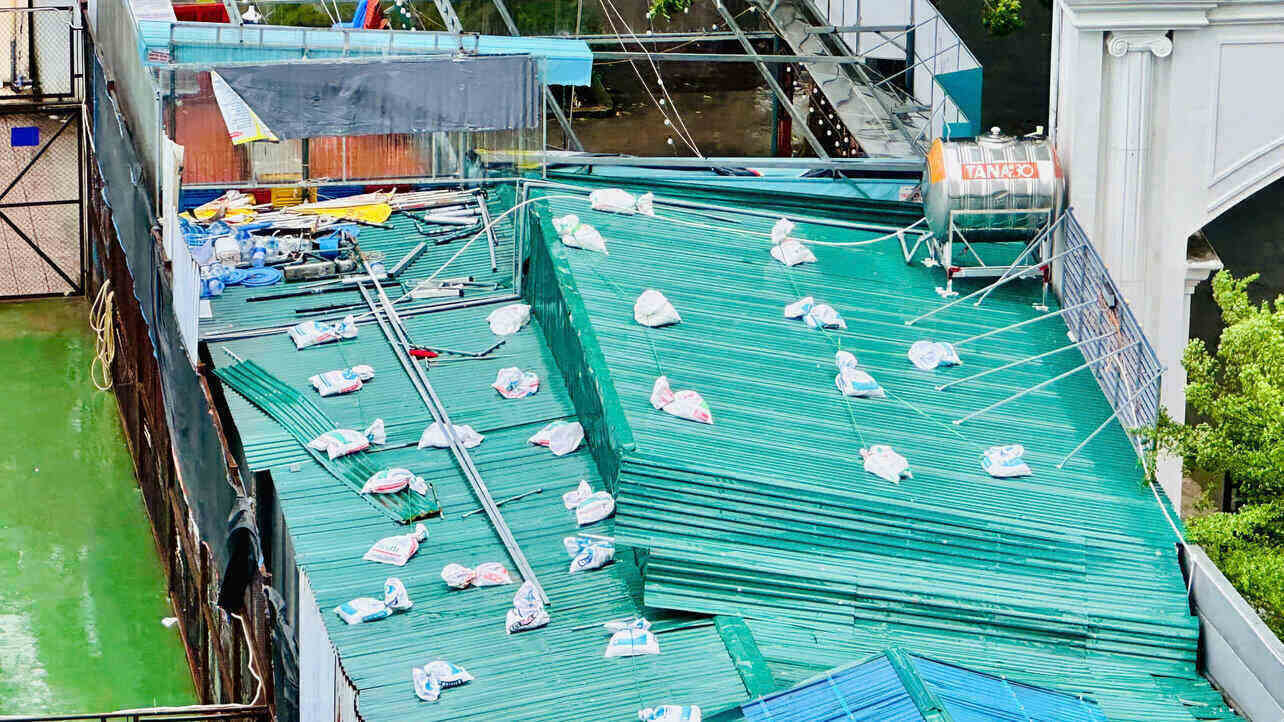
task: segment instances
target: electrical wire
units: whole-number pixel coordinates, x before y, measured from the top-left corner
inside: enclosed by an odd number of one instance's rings
[[[665,108],[665,103],[658,99],[650,89],[637,66],[636,61],[630,59],[629,63],[643,88],[666,120],[666,123],[691,151],[698,157],[704,157],[695,144],[693,139],[686,133],[686,128],[675,106],[673,106],[674,113],[678,117],[680,128],[674,125]],[[628,26],[621,13],[615,8],[616,13],[630,35],[646,55],[656,75],[657,82],[668,103],[672,106],[672,101],[655,65],[654,61],[650,59],[650,53],[632,30]],[[621,48],[628,48],[612,16],[607,4],[608,0],[599,0],[603,13],[611,27],[613,33],[620,42]]]
[[[109,279],[102,284],[91,307],[89,317],[89,325],[95,336],[95,354],[91,363],[90,378],[95,388],[101,391],[111,390],[113,384],[112,373],[112,364],[115,353],[114,305],[114,293],[111,289],[111,283]]]

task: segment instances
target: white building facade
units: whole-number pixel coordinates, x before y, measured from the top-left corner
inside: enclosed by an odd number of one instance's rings
[[[1162,403],[1175,418],[1183,419],[1185,375],[1180,362],[1189,334],[1190,296],[1196,285],[1221,265],[1206,253],[1188,254],[1188,239],[1218,215],[1284,175],[1284,3],[1237,0],[1056,0],[1053,15],[1049,127],[1068,180],[1068,202],[1089,234],[1167,368],[1162,387]],[[1181,509],[1181,464],[1169,458],[1160,462],[1160,481],[1176,508]]]

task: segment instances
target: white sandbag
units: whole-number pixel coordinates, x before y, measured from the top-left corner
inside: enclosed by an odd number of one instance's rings
[[[342,339],[355,338],[358,334],[358,327],[354,316],[350,314],[338,322],[307,321],[293,326],[288,330],[288,334],[299,350],[309,347]]]
[[[651,404],[657,409],[661,409],[670,414],[681,418],[707,424],[713,424],[711,412],[707,404],[699,393],[691,390],[672,391],[666,376],[659,376],[655,382],[650,398]]]
[[[552,223],[563,244],[572,248],[576,248],[608,254],[605,241],[601,234],[593,226],[580,222],[579,217],[573,214],[568,215],[553,219]]]
[[[530,305],[517,303],[507,305],[493,311],[486,317],[492,332],[497,335],[504,336],[513,334],[520,330],[530,319]]]
[[[578,535],[564,537],[563,541],[565,549],[569,557],[573,558],[577,556],[585,549],[595,544],[605,544],[614,546],[614,539],[611,537],[592,534],[576,534]]]
[[[790,267],[804,263],[813,263],[818,260],[813,253],[799,241],[793,239],[789,239],[781,243],[774,245],[770,252],[772,257],[783,264]]]
[[[427,538],[428,532],[424,524],[417,524],[413,533],[386,537],[375,543],[364,555],[363,559],[376,562],[402,566],[416,553],[421,542]]]
[[[478,587],[506,585],[513,583],[513,579],[504,565],[498,562],[485,562],[475,567],[475,577],[472,583]]]
[[[433,422],[423,432],[417,445],[417,449],[434,448],[450,448],[450,443],[444,432],[444,426],[439,422]],[[455,438],[464,448],[469,449],[476,447],[483,441],[484,436],[477,432],[469,425],[452,425],[451,429]]]
[[[441,577],[446,584],[454,589],[464,589],[471,585],[476,577],[475,570],[456,563],[449,563],[441,570]]]
[[[378,471],[368,479],[361,489],[361,493],[369,494],[380,493],[384,494],[395,493],[408,487],[421,495],[426,495],[428,488],[426,482],[408,469],[400,468],[391,468]]]
[[[496,379],[492,384],[492,388],[499,392],[502,397],[509,399],[519,399],[535,394],[539,388],[539,378],[536,373],[529,371],[523,371],[517,367],[509,367],[498,370]]]
[[[868,448],[863,448],[859,451],[864,459],[864,470],[890,482],[898,482],[903,478],[908,478],[912,477],[907,460],[887,445],[873,445]]]
[[[373,378],[375,374],[373,368],[367,365],[358,365],[349,368],[334,370],[312,376],[308,379],[322,397],[350,393],[361,389],[364,382]]]
[[[591,487],[587,480],[581,479],[578,485],[574,490],[567,492],[562,495],[562,500],[565,508],[569,510],[575,509],[579,504],[590,496],[593,492]]]
[[[318,451],[325,451],[331,460],[369,448],[371,444],[382,444],[386,442],[386,432],[382,419],[376,419],[363,433],[350,429],[338,429],[327,432],[310,441],[308,446]]]
[[[614,633],[608,643],[604,654],[604,658],[626,657],[655,654],[660,654],[658,640],[654,634],[648,630],[629,628]]]
[[[441,686],[439,681],[429,676],[427,672],[421,668],[412,668],[412,681],[414,692],[419,699],[429,702],[434,702],[439,699],[441,691]]]
[[[641,722],[702,722],[702,713],[700,707],[693,705],[663,705],[655,708],[646,708],[639,711],[638,717]]]
[[[933,342],[921,340],[912,344],[907,354],[913,365],[921,370],[931,370],[943,366],[954,366],[962,364],[953,345],[945,342]]]
[[[795,224],[787,219],[781,217],[773,226],[770,232],[771,240],[773,244],[780,244],[789,238],[789,234],[794,230]]]
[[[412,681],[414,690],[417,697],[425,701],[434,702],[440,697],[441,692],[445,689],[462,685],[475,679],[467,671],[462,668],[442,660],[437,660],[421,668],[412,668]]]
[[[807,296],[786,306],[784,312],[785,318],[796,319],[800,318],[811,328],[830,328],[834,327],[846,329],[847,327],[845,322],[833,307],[827,304],[817,304],[813,296]]]
[[[664,295],[654,289],[647,289],[636,299],[634,307],[634,318],[639,324],[650,327],[657,327],[679,323],[681,319],[677,311]]]
[[[220,263],[229,266],[236,266],[241,260],[241,250],[240,245],[233,235],[225,235],[214,239],[213,245],[213,251],[215,259]]]
[[[525,615],[521,614],[517,609],[509,609],[506,616],[506,634],[512,634],[537,629],[545,626],[550,622],[550,617],[546,610],[541,607]]]
[[[637,213],[653,217],[655,216],[654,205],[654,193],[648,192],[638,197],[634,207]]]
[[[584,434],[582,425],[578,422],[554,421],[544,427],[529,439],[529,443],[548,447],[557,456],[563,456],[577,449],[583,441]]]
[[[543,608],[544,604],[535,585],[529,581],[524,581],[515,594],[513,600],[513,608],[521,614],[525,615],[537,609]]]
[[[359,597],[337,606],[334,610],[341,619],[350,625],[373,621],[390,616],[393,612],[383,601],[368,597]]]
[[[1027,476],[1032,474],[1032,470],[1023,460],[1024,449],[1022,445],[1006,445],[987,448],[982,454],[981,463],[984,470],[992,476],[998,478]]]
[[[394,613],[411,609],[413,605],[402,582],[397,578],[390,577],[384,583],[384,599],[380,600],[368,597],[362,597],[351,600],[336,607],[334,611],[349,625],[373,621],[390,616]]]
[[[384,602],[387,607],[395,612],[408,610],[412,608],[413,604],[403,583],[399,578],[390,577],[385,580],[384,593],[385,593]]]
[[[463,668],[442,660],[436,660],[425,666],[424,670],[428,676],[437,680],[441,685],[442,689],[448,689],[466,684],[475,678]]]
[[[569,573],[573,573],[598,569],[614,560],[615,548],[612,543],[598,542],[590,545],[581,550],[570,563]]]
[[[885,391],[869,374],[859,368],[855,356],[848,351],[838,351],[835,356],[835,362],[839,372],[835,378],[835,383],[840,392],[847,396],[870,398],[881,398],[885,396]]]
[[[615,510],[615,501],[608,491],[599,491],[592,494],[578,505],[575,510],[577,525],[582,526],[592,524],[612,516]]]
[[[619,213],[637,213],[654,216],[653,204],[654,200],[654,194],[649,192],[636,198],[630,193],[622,189],[613,188],[593,190],[588,197],[593,209],[603,211]]]

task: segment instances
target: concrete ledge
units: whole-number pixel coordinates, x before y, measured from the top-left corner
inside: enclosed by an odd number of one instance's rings
[[[1201,622],[1199,652],[1201,670],[1226,696],[1236,711],[1252,722],[1273,722],[1284,719],[1284,645],[1261,620],[1255,611],[1239,594],[1201,548],[1194,545],[1183,545],[1181,557],[1192,607]]]

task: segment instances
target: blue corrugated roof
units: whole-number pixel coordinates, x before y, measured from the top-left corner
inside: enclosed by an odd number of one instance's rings
[[[751,722],[821,722],[827,720],[866,720],[873,722],[932,720],[942,722],[1103,722],[1107,719],[1093,701],[1063,693],[1017,683],[1006,679],[893,649],[854,665],[822,674],[787,690],[769,695],[742,706],[744,717]]]

